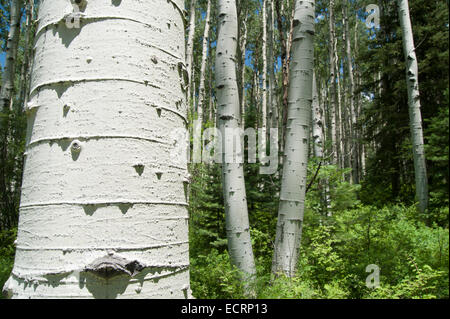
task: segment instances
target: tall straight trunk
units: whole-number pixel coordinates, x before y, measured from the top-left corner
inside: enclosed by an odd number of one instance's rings
[[[7,180],[6,163],[8,159],[8,141],[10,137],[9,133],[10,129],[9,115],[11,106],[13,99],[14,90],[15,70],[20,32],[21,4],[21,0],[12,0],[10,3],[10,27],[6,44],[6,53],[4,70],[2,76],[2,81],[0,91],[0,114],[0,128],[0,204],[0,208],[4,214],[9,216],[7,228],[12,225],[13,220],[10,216],[13,210],[9,194],[11,194],[11,185]]]
[[[270,128],[274,128],[278,129],[278,106],[276,94],[276,86],[274,66],[275,62],[274,51],[274,4],[271,0],[268,9],[267,21],[268,29],[268,52],[267,50],[269,67],[268,71],[269,83],[269,124]],[[278,144],[278,135],[272,137],[271,141]]]
[[[409,5],[407,0],[398,0],[398,12],[402,29],[404,53],[406,62],[406,77],[408,96],[409,112],[412,148],[414,160],[416,192],[416,196],[419,202],[418,208],[421,213],[425,212],[428,206],[428,184],[424,143],[422,124],[420,96],[418,76],[418,66],[409,11]]]
[[[246,103],[246,92],[245,85],[246,63],[246,59],[247,49],[246,51],[247,44],[248,30],[247,26],[248,16],[246,15],[244,19],[244,24],[243,22],[242,28],[244,32],[241,39],[241,67],[241,107],[240,105],[241,113],[241,125],[242,129],[245,129]]]
[[[267,4],[268,0],[263,0],[262,21],[263,28],[262,47],[263,70],[262,73],[262,86],[263,84],[262,91],[262,120],[263,138],[266,138],[265,134],[267,127],[267,117],[268,95],[268,68],[267,57],[268,59],[267,52]]]
[[[293,9],[292,12],[291,18],[289,21],[289,27],[285,27],[283,23],[284,9],[284,4],[283,0],[275,0],[275,10],[277,14],[277,24],[278,28],[281,47],[282,73],[282,107],[281,126],[282,132],[279,134],[281,135],[280,146],[279,148],[281,152],[284,150],[285,140],[285,134],[284,130],[286,126],[287,120],[288,100],[289,78],[289,68],[291,47],[293,31],[294,11]],[[281,157],[280,163],[282,164],[283,160]],[[287,30],[287,36],[285,36],[285,31]]]
[[[308,156],[308,146],[311,116],[314,57],[314,33],[315,5],[314,0],[297,0],[295,4],[294,27],[292,50],[292,60],[290,64],[289,106],[288,113],[288,124],[286,130],[285,156],[282,179],[276,237],[272,269],[273,274],[282,273],[290,277],[294,276],[296,271],[302,231],[305,199]]]
[[[110,0],[80,2],[85,15],[78,28],[69,28],[66,19],[71,17],[65,1],[42,1],[39,10],[39,22],[35,43],[36,50],[31,79],[30,101],[27,106],[29,128],[26,143],[26,155],[15,261],[11,276],[5,286],[6,293],[12,298],[186,298],[190,296],[189,277],[188,212],[185,190],[188,179],[186,147],[172,131],[186,135],[187,111],[185,100],[185,44],[183,14],[183,1],[130,0],[113,7]]]
[[[333,152],[332,159],[333,157],[333,164],[338,164],[338,160],[340,155],[338,151],[339,138],[338,129],[336,120],[338,116],[337,106],[336,99],[336,74],[335,45],[335,39],[334,0],[329,0],[329,52],[330,92],[329,97],[330,101],[329,106],[331,113],[332,146]]]
[[[203,38],[202,53],[202,58],[200,76],[199,95],[197,111],[198,119],[199,123],[203,123],[203,111],[205,103],[206,93],[205,85],[206,69],[207,62],[208,56],[209,36],[210,32],[210,25],[211,5],[211,1],[209,0],[207,2],[207,9],[205,22],[205,26]]]
[[[18,112],[22,112],[24,106],[27,103],[26,96],[27,98],[30,67],[30,63],[32,52],[33,25],[34,1],[28,0],[26,5],[26,9],[25,36],[25,41],[23,61],[21,70],[21,74],[19,88],[20,88],[19,97],[19,101]]]
[[[365,132],[363,123],[359,128],[357,121],[355,121],[358,147],[358,154],[359,170],[358,175],[360,180],[364,178],[366,165],[365,158],[365,146],[362,138]],[[355,64],[355,77],[357,90],[356,88],[354,91],[354,107],[356,115],[356,120],[362,113],[361,107],[362,108],[360,100],[361,98],[361,94],[356,92],[358,92],[361,85],[361,78],[359,68],[357,64]],[[354,42],[355,46],[354,53],[355,59],[359,55],[358,34],[358,20],[357,18],[355,23],[354,38]]]
[[[313,151],[314,157],[322,159],[323,155],[323,114],[320,103],[319,98],[316,77],[314,73],[313,78],[313,90],[312,113],[312,123],[313,127],[312,131],[313,141]]]
[[[12,0],[10,6],[10,28],[7,40],[6,47],[5,67],[2,76],[2,83],[0,93],[0,111],[6,111],[10,108],[12,96],[14,91],[15,68],[16,64],[17,53],[20,31],[21,5],[22,1],[18,0]],[[0,129],[3,129],[3,120],[0,123]]]
[[[193,61],[194,53],[194,42],[196,23],[196,0],[191,0],[190,8],[189,30],[186,51],[186,67],[188,75],[189,84],[188,85],[187,96],[188,100],[187,101],[189,106],[192,92],[192,89],[195,95],[195,90],[193,90],[193,67],[194,59]]]
[[[218,0],[218,36],[216,54],[216,66],[215,64],[218,110],[218,127],[225,139],[229,135],[228,129],[237,130],[240,126],[240,114],[236,67],[236,58],[238,31],[236,4],[235,0]],[[229,254],[232,262],[244,275],[245,280],[255,275],[255,266],[250,235],[247,203],[243,168],[243,164],[227,160],[233,153],[233,149],[226,148],[227,143],[223,143],[222,158],[223,189],[225,202],[226,224]],[[242,154],[242,147],[235,152]]]
[[[338,162],[338,167],[344,168],[344,155],[343,148],[344,150],[343,143],[343,125],[342,121],[344,120],[342,115],[341,92],[341,81],[340,70],[339,59],[337,51],[337,39],[335,39],[335,46],[334,50],[335,58],[335,70],[336,80],[335,87],[336,85],[335,96],[335,102],[336,110],[335,114],[336,132],[336,146]]]
[[[358,142],[357,129],[356,125],[357,117],[355,105],[355,85],[353,63],[351,45],[349,27],[349,22],[348,7],[350,5],[346,2],[344,6],[344,28],[346,44],[345,43],[347,60],[348,76],[349,83],[348,86],[349,95],[348,99],[349,103],[350,119],[351,123],[350,127],[351,147],[352,178],[354,184],[359,184],[360,180],[359,175],[359,149]]]

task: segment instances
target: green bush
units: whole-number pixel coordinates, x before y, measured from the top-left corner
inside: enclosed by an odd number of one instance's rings
[[[0,232],[0,289],[1,291],[12,270],[14,259],[15,249],[14,242],[18,231],[14,228],[13,229]],[[1,295],[0,293],[0,298],[2,298]]]

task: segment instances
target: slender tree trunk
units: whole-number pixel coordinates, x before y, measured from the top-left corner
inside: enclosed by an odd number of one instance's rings
[[[311,117],[314,56],[314,34],[315,4],[313,0],[297,0],[295,5],[294,28],[290,77],[288,123],[286,130],[285,158],[283,171],[278,219],[272,270],[274,274],[282,273],[290,277],[295,275],[302,232],[306,185],[308,154],[308,145]]]
[[[278,105],[276,95],[276,90],[275,75],[274,66],[275,62],[274,53],[274,4],[271,0],[268,9],[268,60],[269,68],[268,72],[269,80],[269,124],[270,128],[278,129]],[[279,141],[278,136],[272,136],[271,141],[278,144]]]
[[[414,160],[416,191],[416,196],[419,202],[418,208],[421,213],[425,212],[428,206],[428,183],[422,124],[420,96],[418,76],[418,66],[409,11],[409,5],[407,0],[398,0],[398,12],[402,29],[404,53],[406,62],[406,78],[408,94],[409,111],[411,135],[412,147]]]
[[[187,94],[188,100],[188,106],[191,101],[191,97],[192,93],[191,91],[193,87],[193,67],[194,59],[193,61],[194,51],[194,40],[196,24],[196,0],[191,0],[190,8],[189,30],[186,51],[186,68],[188,73],[188,77],[189,81]],[[195,93],[195,89],[193,92]]]
[[[235,0],[219,0],[218,25],[218,36],[216,54],[216,78],[218,109],[218,126],[225,140],[230,135],[229,130],[237,130],[240,126],[240,120],[239,95],[237,83],[236,64],[236,56],[238,33],[238,26]],[[247,203],[243,167],[243,163],[237,163],[228,159],[234,155],[232,150],[227,147],[227,143],[223,143],[222,157],[223,189],[224,193],[228,247],[232,263],[243,273],[245,279],[250,279],[256,272],[250,235]],[[242,146],[235,152],[242,154]]]
[[[200,123],[203,123],[203,111],[205,103],[206,93],[205,85],[206,69],[207,62],[208,56],[208,51],[210,28],[211,1],[209,0],[207,2],[207,8],[205,24],[203,39],[202,60],[201,65],[200,79],[199,92],[198,106],[197,111],[198,118],[197,118]]]
[[[337,49],[337,38],[334,42],[335,46],[334,50],[335,58],[335,72],[336,78],[335,89],[336,87],[335,94],[335,103],[336,109],[335,113],[336,133],[336,141],[337,141],[336,145],[338,162],[337,163],[339,168],[344,168],[344,155],[343,148],[344,150],[343,143],[343,123],[342,123],[344,119],[341,113],[343,108],[341,104],[341,83],[340,70],[339,59]]]
[[[29,79],[30,65],[32,50],[33,26],[33,18],[34,2],[30,0],[27,1],[26,9],[25,36],[25,41],[23,61],[21,70],[21,74],[19,87],[20,89],[19,96],[18,113],[22,112],[26,103],[26,98],[28,91],[27,91]]]
[[[242,129],[245,129],[246,103],[246,92],[245,85],[246,63],[246,57],[247,51],[246,49],[247,45],[248,29],[247,24],[248,18],[247,13],[245,16],[243,26],[242,24],[243,34],[241,40],[241,50],[240,48],[241,54],[241,125]]]
[[[11,276],[5,286],[6,293],[12,298],[186,298],[190,296],[189,275],[188,219],[186,185],[188,178],[186,153],[187,147],[179,138],[186,135],[187,122],[183,1],[130,0],[113,7],[110,0],[81,1],[84,17],[79,28],[68,28],[73,13],[66,11],[67,1],[42,1],[39,10],[39,25],[36,34],[36,51],[31,80],[30,101],[27,106],[30,127],[27,142],[15,262]]]
[[[323,155],[323,114],[319,100],[318,91],[315,74],[314,73],[313,84],[313,94],[312,109],[313,139],[313,151],[314,157],[322,159]]]
[[[267,122],[268,90],[268,68],[267,57],[268,59],[267,50],[267,0],[263,0],[262,21],[263,28],[262,47],[263,70],[262,73],[262,120],[263,138],[266,139]]]
[[[15,70],[20,30],[21,6],[21,1],[17,0],[10,1],[10,27],[6,44],[6,53],[4,70],[2,76],[2,81],[0,91],[0,112],[2,113],[0,117],[0,192],[1,196],[0,201],[3,202],[0,207],[3,213],[8,216],[8,228],[12,225],[13,218],[10,217],[13,211],[10,198],[8,194],[11,194],[11,184],[7,181],[6,170],[6,163],[8,159],[8,144],[10,136],[9,131],[10,114],[14,91]]]
[[[336,71],[335,48],[335,29],[334,22],[335,24],[334,15],[334,0],[329,0],[329,57],[330,63],[329,67],[330,73],[330,91],[329,98],[330,100],[329,107],[331,111],[331,121],[333,158],[333,164],[338,164],[338,160],[340,155],[338,151],[339,137],[337,124],[339,123],[336,122],[338,115],[336,99]]]
[[[351,152],[352,172],[353,184],[360,184],[359,171],[359,151],[357,129],[356,125],[357,117],[355,105],[355,87],[354,74],[352,54],[350,37],[349,26],[348,3],[345,3],[344,8],[344,18],[345,30],[344,28],[346,43],[346,50],[347,60],[348,74],[349,84],[348,88],[349,92],[349,98],[348,96],[351,122],[350,128],[351,132]]]
[[[21,0],[12,0],[10,7],[10,27],[6,47],[6,54],[4,71],[2,77],[2,84],[0,92],[0,110],[4,111],[9,109],[14,89],[15,70],[18,44],[20,33],[21,4]]]
[[[279,150],[282,152],[284,151],[285,139],[285,134],[284,130],[286,126],[287,122],[288,99],[289,79],[290,48],[291,47],[293,31],[294,11],[292,9],[292,15],[289,21],[290,26],[287,33],[287,36],[285,36],[285,31],[287,27],[285,29],[283,22],[283,0],[275,0],[275,8],[277,15],[277,24],[278,28],[281,47],[282,73],[282,90],[283,94],[282,99],[282,108],[281,127],[283,131],[280,134],[281,137]],[[281,165],[283,162],[283,158],[281,158],[280,163]]]

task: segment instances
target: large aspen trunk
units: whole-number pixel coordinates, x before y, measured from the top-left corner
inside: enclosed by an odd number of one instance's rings
[[[203,123],[203,117],[205,102],[206,95],[206,91],[205,87],[206,85],[205,81],[206,73],[206,68],[208,56],[209,37],[210,31],[210,23],[211,5],[211,1],[209,0],[207,2],[207,10],[205,22],[205,26],[203,38],[202,53],[202,58],[200,75],[199,96],[197,111],[197,119],[199,123]]]
[[[283,170],[278,219],[272,270],[275,275],[281,273],[291,277],[295,275],[302,232],[306,185],[308,157],[308,146],[310,133],[314,56],[314,47],[313,43],[314,35],[315,4],[313,0],[303,1],[297,0],[295,4],[294,27],[292,50],[292,60],[290,64],[289,98],[288,121],[286,132],[285,157]]]
[[[185,189],[188,178],[186,144],[181,147],[181,154],[176,153],[179,141],[170,132],[177,130],[186,135],[187,111],[186,107],[185,44],[182,1],[133,0],[123,1],[98,0],[80,2],[80,12],[66,1],[43,0],[40,5],[35,45],[36,50],[31,80],[30,101],[27,106],[28,124],[26,155],[15,261],[11,276],[5,286],[8,296],[15,298],[189,298],[188,216]],[[81,15],[82,19],[76,28],[76,19]]]
[[[218,0],[218,36],[216,54],[216,63],[215,68],[216,74],[218,121],[218,127],[222,134],[224,140],[230,138],[230,130],[236,130],[240,128],[240,113],[236,66],[236,58],[238,31],[236,4],[235,0]],[[233,157],[233,149],[227,148],[227,143],[223,143],[222,156],[223,190],[225,203],[226,223],[229,253],[232,262],[243,274],[245,280],[250,280],[256,273],[250,234],[247,203],[243,168],[243,164],[229,159]],[[243,153],[242,145],[235,151],[238,155]]]
[[[418,75],[418,64],[416,55],[412,29],[409,11],[409,5],[407,0],[398,0],[398,13],[400,18],[400,22],[402,30],[404,52],[406,63],[406,77],[408,96],[410,124],[412,147],[414,161],[416,192],[416,196],[419,203],[418,207],[420,212],[424,213],[428,206],[428,183],[422,124],[421,108]]]

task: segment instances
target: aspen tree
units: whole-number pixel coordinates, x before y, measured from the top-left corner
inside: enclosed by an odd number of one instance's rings
[[[198,115],[197,119],[199,123],[203,123],[203,117],[206,95],[206,90],[205,86],[206,86],[205,80],[206,74],[206,70],[208,55],[209,38],[210,30],[211,3],[211,1],[209,0],[207,2],[207,7],[204,32],[203,38],[201,67],[200,74],[199,97],[198,101],[197,114]]]
[[[229,132],[240,128],[240,119],[239,96],[237,81],[236,62],[236,57],[238,33],[238,26],[236,4],[235,0],[218,0],[218,36],[216,52],[216,63],[215,67],[216,75],[217,97],[218,127],[225,140],[231,136]],[[247,203],[243,167],[243,163],[229,159],[234,157],[233,148],[229,149],[224,141],[222,152],[222,169],[226,219],[226,224],[229,254],[232,262],[244,275],[244,280],[251,279],[256,273],[250,233]],[[243,153],[241,144],[236,151],[238,156]]]
[[[79,5],[65,1],[43,0],[40,4],[29,102],[27,106],[28,124],[24,173],[14,269],[4,289],[11,298],[190,298],[187,200],[185,190],[188,182],[187,159],[177,161],[176,150],[179,143],[170,133],[177,130],[185,134],[187,121],[183,1],[132,0],[124,1],[98,0],[76,1]]]
[[[275,246],[272,268],[274,274],[282,273],[290,277],[295,276],[302,231],[306,186],[309,134],[310,130],[313,83],[314,53],[314,34],[315,4],[313,0],[303,1],[297,0],[295,4],[294,25],[292,48],[292,60],[290,64],[289,97],[289,103],[285,143],[282,180]]]
[[[186,50],[186,65],[188,76],[188,80],[189,80],[187,97],[188,101],[187,100],[189,106],[192,92],[195,94],[195,90],[193,90],[193,67],[194,59],[193,61],[194,51],[194,41],[196,25],[196,0],[190,0],[190,10],[189,29]]]
[[[415,174],[416,196],[419,203],[418,207],[420,212],[423,213],[426,211],[428,204],[428,183],[424,145],[421,110],[420,94],[418,76],[418,64],[416,55],[409,10],[409,5],[407,0],[398,0],[398,11],[402,32],[403,46],[406,63],[406,77],[408,96],[410,127]]]

